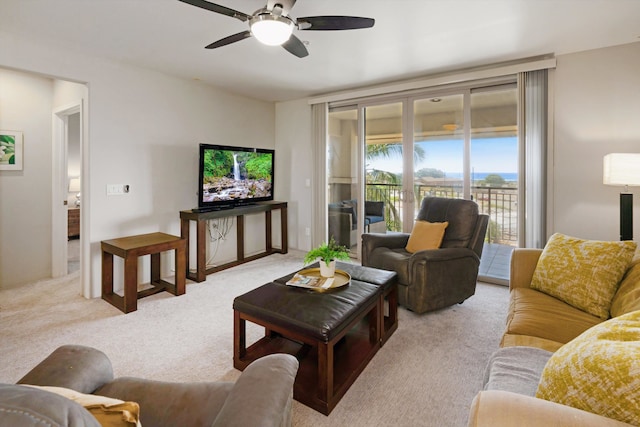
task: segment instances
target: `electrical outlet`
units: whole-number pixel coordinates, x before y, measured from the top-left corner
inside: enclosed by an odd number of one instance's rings
[[[306,227],[305,230],[305,234],[306,236],[310,236],[310,232],[311,232],[309,227]]]

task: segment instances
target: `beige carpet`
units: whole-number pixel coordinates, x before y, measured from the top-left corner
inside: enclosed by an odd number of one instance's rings
[[[234,297],[302,266],[303,253],[293,251],[286,255],[274,255],[209,276],[207,281],[199,284],[188,282],[186,294],[177,298],[165,292],[138,301],[138,311],[126,315],[100,299],[87,300],[79,296],[78,272],[61,279],[38,282],[18,289],[0,291],[0,382],[13,383],[58,346],[70,343],[92,346],[104,351],[112,360],[116,376],[126,375],[173,381],[235,380],[240,373],[232,367],[232,302]],[[497,349],[507,308],[508,288],[479,283],[475,295],[462,304],[424,315],[416,315],[402,308],[399,313],[399,328],[368,365],[328,418],[300,403],[294,402],[294,426],[465,426],[470,402],[481,387],[483,370],[491,353]],[[256,327],[249,330],[250,337],[257,338],[262,331]]]

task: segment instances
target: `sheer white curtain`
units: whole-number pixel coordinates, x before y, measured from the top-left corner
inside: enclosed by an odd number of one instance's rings
[[[315,247],[321,244],[325,240],[328,233],[327,224],[327,160],[326,160],[328,132],[328,103],[312,104],[312,132],[313,154],[314,161],[313,166],[312,207],[312,227],[311,246]]]
[[[524,219],[519,225],[520,247],[541,248],[546,244],[547,180],[547,103],[548,71],[545,69],[518,73],[519,106],[519,120],[520,162],[519,187],[525,190],[519,206],[519,217]]]

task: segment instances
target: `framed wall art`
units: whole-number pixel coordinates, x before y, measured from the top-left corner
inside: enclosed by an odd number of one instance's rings
[[[22,132],[0,130],[0,170],[23,170],[23,136]]]

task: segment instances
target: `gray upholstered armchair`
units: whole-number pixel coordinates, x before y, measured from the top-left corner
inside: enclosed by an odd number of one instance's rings
[[[141,424],[145,426],[227,426],[282,427],[291,425],[293,386],[299,364],[293,356],[286,354],[276,354],[265,356],[255,361],[246,368],[235,383],[225,382],[196,382],[186,383],[157,381],[130,377],[114,378],[111,362],[105,354],[93,348],[76,345],[65,345],[57,349],[21,379],[17,385],[0,384],[0,426],[101,426],[85,408],[97,405],[81,406],[75,401],[46,390],[27,387],[21,384],[61,387],[85,394],[104,396],[138,404]],[[114,408],[106,412],[117,412]]]
[[[410,253],[405,250],[410,234],[405,233],[385,234],[362,234],[362,265],[398,272],[399,303],[414,312],[421,313],[449,306],[463,301],[474,294],[475,290],[482,250],[489,219],[488,215],[479,214],[477,203],[468,200],[427,197],[423,200],[417,219],[432,222],[449,222],[439,249],[432,249]]]

